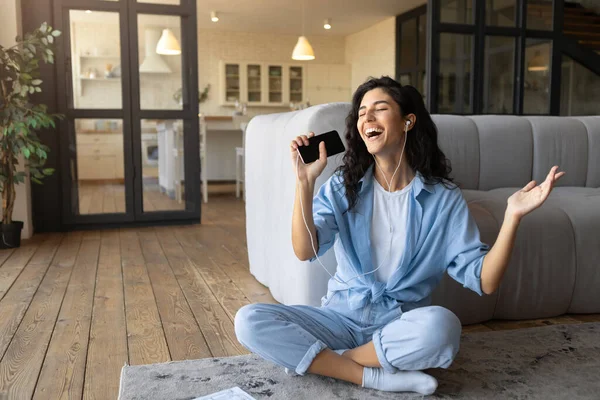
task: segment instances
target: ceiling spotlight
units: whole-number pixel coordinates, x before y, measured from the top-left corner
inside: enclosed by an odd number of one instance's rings
[[[331,22],[329,18],[327,18],[326,20],[325,18],[324,25],[324,29],[328,30],[331,29],[331,25],[330,21]]]
[[[218,15],[217,17],[217,13],[216,11],[212,11],[211,14],[211,21],[214,22],[218,22],[219,20]]]

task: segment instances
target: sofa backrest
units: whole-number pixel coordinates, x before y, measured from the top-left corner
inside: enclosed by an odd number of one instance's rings
[[[568,173],[558,182],[556,186],[600,187],[600,117],[552,117],[496,115],[470,116],[432,115],[438,129],[438,141],[441,149],[450,160],[453,169],[452,176],[462,189],[487,190],[504,187],[523,187],[532,179],[542,183],[553,164]]]

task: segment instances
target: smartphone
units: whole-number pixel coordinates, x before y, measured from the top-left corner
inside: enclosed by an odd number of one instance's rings
[[[319,159],[319,144],[324,141],[328,157],[338,154],[345,151],[344,145],[336,129],[328,132],[314,136],[309,139],[309,146],[299,146],[298,150],[304,164],[309,164]]]

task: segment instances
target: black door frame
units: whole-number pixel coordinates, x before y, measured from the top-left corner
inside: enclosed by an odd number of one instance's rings
[[[59,124],[58,131],[69,136],[60,140],[62,179],[62,222],[67,229],[91,227],[101,228],[111,226],[170,223],[200,222],[201,212],[200,185],[200,171],[199,149],[198,91],[189,89],[198,87],[196,0],[181,0],[181,5],[168,5],[139,3],[135,0],[122,0],[115,2],[96,0],[54,0],[54,18],[56,27],[63,32],[63,45],[56,48],[57,76],[58,92],[59,111],[68,117]],[[121,44],[122,94],[122,109],[74,109],[72,103],[71,56],[70,43],[69,9],[118,12]],[[71,160],[76,158],[74,118],[106,118],[123,119],[126,213],[75,215],[72,210],[78,193],[72,189],[72,169]],[[182,78],[183,110],[140,110],[140,84],[138,50],[138,14],[145,14],[177,16],[181,18]],[[141,170],[141,119],[183,120],[184,130],[184,177],[186,184],[184,210],[143,212],[143,184]]]

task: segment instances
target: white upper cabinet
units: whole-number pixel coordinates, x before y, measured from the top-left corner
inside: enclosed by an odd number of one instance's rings
[[[232,106],[238,101],[249,106],[289,107],[291,103],[302,103],[319,104],[331,102],[351,102],[351,70],[350,65],[342,64],[311,64],[299,65],[291,63],[275,63],[220,61],[220,81],[219,85],[221,105]]]
[[[236,101],[252,106],[276,106],[289,107],[290,103],[300,103],[306,101],[306,77],[305,66],[281,63],[238,62],[220,61],[220,77],[219,88],[221,105],[235,105]]]

